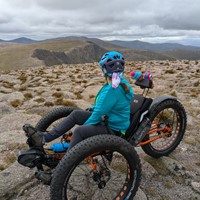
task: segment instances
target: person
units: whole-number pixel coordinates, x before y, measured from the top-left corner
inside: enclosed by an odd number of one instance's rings
[[[123,56],[120,52],[112,51],[104,54],[99,62],[99,64],[105,77],[106,82],[100,90],[96,96],[94,106],[88,109],[84,110],[75,110],[69,115],[59,124],[54,128],[47,132],[41,132],[36,130],[30,125],[25,125],[24,129],[27,135],[33,140],[34,146],[39,148],[43,146],[46,142],[49,142],[59,137],[64,134],[72,128],[75,124],[80,125],[73,132],[72,138],[69,149],[70,149],[78,143],[87,138],[99,134],[114,134],[120,136],[124,135],[130,124],[130,104],[132,99],[134,95],[134,91],[128,81],[123,77],[123,73],[125,68],[125,61]]]

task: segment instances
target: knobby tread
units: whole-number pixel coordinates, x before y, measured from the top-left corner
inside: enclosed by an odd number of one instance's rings
[[[131,195],[128,199],[132,199],[135,195],[138,189],[141,178],[141,165],[139,157],[133,146],[123,139],[116,136],[110,135],[98,135],[86,139],[79,143],[67,152],[58,165],[55,170],[51,184],[50,191],[52,200],[62,199],[63,200],[67,198],[62,198],[62,192],[64,183],[66,179],[70,173],[70,171],[84,159],[86,158],[93,153],[97,151],[106,150],[104,149],[116,150],[126,156],[128,159],[133,168],[137,170],[137,175],[136,182],[134,188],[131,193]]]
[[[173,99],[167,100],[153,107],[152,108],[149,113],[150,113],[150,117],[151,123],[159,113],[160,112],[165,109],[168,108],[172,108],[176,110],[179,113],[181,126],[177,137],[170,147],[162,151],[159,150],[159,151],[152,147],[151,143],[141,146],[144,152],[150,156],[157,158],[164,156],[166,156],[172,152],[180,143],[182,140],[186,129],[187,123],[187,115],[185,109],[182,104],[179,101]],[[149,139],[149,135],[147,135],[144,139],[144,141]]]
[[[42,117],[36,125],[35,128],[38,130],[42,131],[46,131],[46,130],[52,123],[61,118],[66,117],[74,110],[78,110],[79,109],[80,111],[80,108],[76,107],[70,107],[64,106],[66,107],[61,107],[53,109],[53,110],[48,113],[43,117]]]

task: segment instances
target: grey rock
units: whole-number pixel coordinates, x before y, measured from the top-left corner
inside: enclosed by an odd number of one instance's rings
[[[0,118],[7,114],[9,114],[15,112],[15,109],[12,107],[4,103],[1,103],[0,106]]]
[[[191,182],[191,185],[194,190],[200,194],[200,182]]]
[[[14,194],[17,187],[19,187],[25,183],[29,181],[33,178],[34,172],[34,171],[20,165],[16,162],[8,168],[1,172],[0,173],[0,189],[1,187],[0,194],[0,199],[7,195],[12,196],[12,194]]]

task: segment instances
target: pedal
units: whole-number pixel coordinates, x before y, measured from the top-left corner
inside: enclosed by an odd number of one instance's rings
[[[23,127],[23,129],[25,133],[25,134],[27,137],[31,137],[33,134],[37,132],[37,131],[33,126],[29,124],[25,124]]]
[[[50,172],[46,171],[38,171],[35,173],[35,177],[39,180],[43,182],[44,184],[49,185],[50,185],[52,177],[52,172],[48,171]]]

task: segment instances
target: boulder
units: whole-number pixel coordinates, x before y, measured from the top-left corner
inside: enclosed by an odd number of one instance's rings
[[[15,109],[11,106],[8,105],[4,103],[0,103],[0,117],[1,119],[4,115],[9,114],[15,112]]]
[[[0,93],[0,102],[11,102],[17,100],[21,101],[20,102],[24,101],[25,97],[24,96],[21,92],[12,92],[14,93],[4,94]]]

